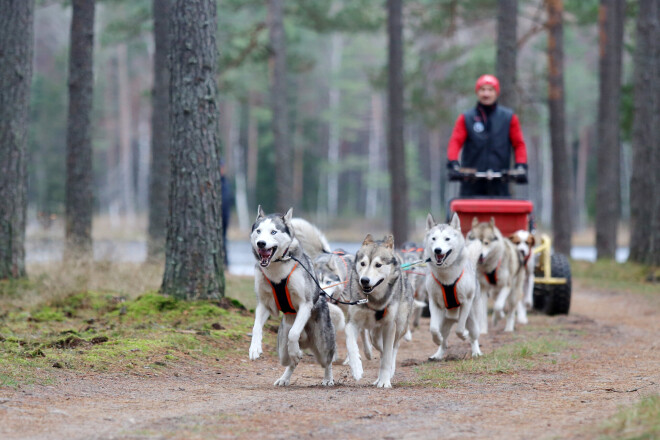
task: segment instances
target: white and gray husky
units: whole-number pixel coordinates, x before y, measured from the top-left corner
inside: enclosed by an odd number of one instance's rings
[[[252,227],[250,238],[255,259],[255,290],[257,298],[257,304],[249,354],[250,360],[256,360],[262,353],[262,342],[263,326],[270,315],[277,316],[281,310],[284,314],[278,332],[278,351],[281,364],[286,367],[284,374],[273,384],[277,386],[288,386],[292,374],[303,355],[301,348],[311,349],[318,363],[326,369],[322,385],[334,385],[332,370],[332,362],[335,355],[336,343],[335,329],[331,319],[327,301],[320,297],[320,291],[313,277],[313,264],[297,239],[292,224],[292,208],[285,215],[277,214],[265,215],[260,205],[256,220]]]
[[[412,290],[406,276],[402,272],[400,258],[395,254],[393,238],[390,234],[383,240],[374,240],[369,233],[356,254],[355,262],[352,267],[349,285],[351,300],[369,299],[367,303],[349,307],[346,329],[346,341],[349,357],[349,363],[354,378],[359,381],[363,374],[363,370],[357,343],[358,334],[364,329],[369,330],[371,341],[381,355],[380,368],[378,378],[374,383],[377,387],[391,388],[391,380],[395,371],[396,357],[400,340],[407,331],[413,307]]]
[[[469,341],[471,346],[471,356],[477,357],[482,355],[478,342],[480,321],[481,301],[480,285],[477,279],[476,264],[480,250],[480,246],[478,240],[467,246],[462,234],[458,215],[454,214],[449,224],[437,224],[430,213],[427,218],[427,229],[424,241],[424,257],[428,265],[428,270],[425,281],[427,291],[429,296],[430,320],[430,329],[434,342],[440,347],[429,359],[433,360],[441,360],[446,353],[451,327],[456,324],[456,334],[460,339]]]

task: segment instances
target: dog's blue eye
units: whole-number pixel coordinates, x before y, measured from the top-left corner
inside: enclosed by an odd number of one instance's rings
[[[271,235],[275,235],[277,232],[278,231],[275,230],[271,231]]]

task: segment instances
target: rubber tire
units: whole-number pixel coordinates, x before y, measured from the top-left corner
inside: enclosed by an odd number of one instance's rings
[[[551,285],[547,287],[545,296],[543,300],[543,312],[550,316],[569,313],[571,298],[571,270],[568,258],[563,254],[555,253],[551,255],[551,277],[566,278],[566,283],[558,285]]]

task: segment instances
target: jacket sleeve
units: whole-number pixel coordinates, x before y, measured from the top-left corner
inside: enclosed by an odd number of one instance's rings
[[[458,160],[459,155],[465,141],[467,137],[467,130],[465,126],[465,122],[463,113],[457,119],[452,132],[449,142],[447,150],[447,160],[450,161]]]
[[[518,164],[518,163],[527,164],[527,153],[526,146],[518,117],[514,114],[511,120],[510,124],[510,128],[509,135],[514,151],[515,159],[515,163]]]

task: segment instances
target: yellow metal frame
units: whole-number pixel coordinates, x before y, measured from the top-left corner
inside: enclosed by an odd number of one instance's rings
[[[533,249],[534,254],[541,253],[538,263],[538,267],[543,271],[543,276],[534,278],[535,283],[544,284],[557,285],[566,284],[567,282],[566,278],[554,277],[551,276],[551,238],[546,234],[541,234],[541,244]]]

